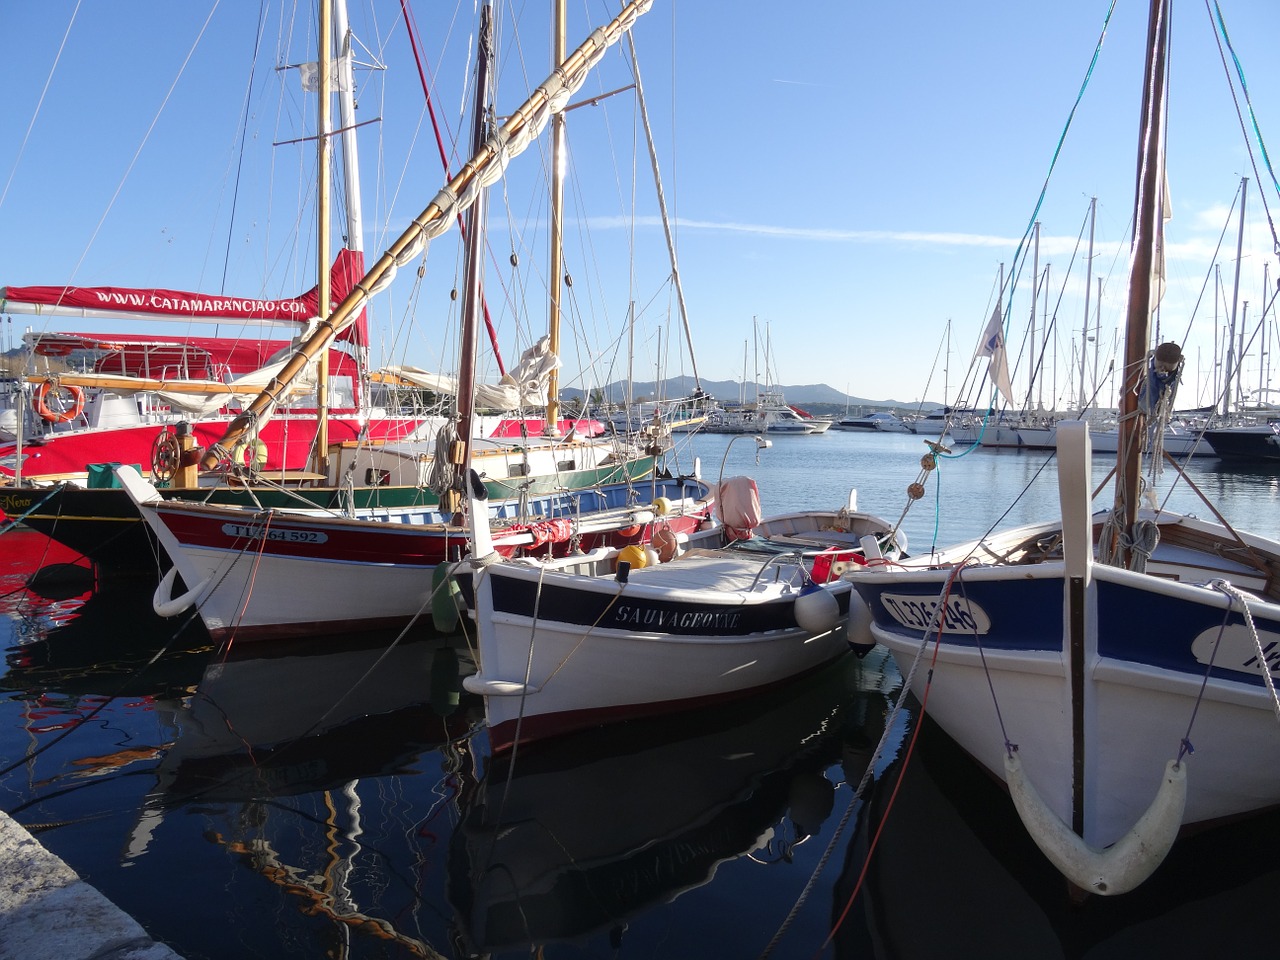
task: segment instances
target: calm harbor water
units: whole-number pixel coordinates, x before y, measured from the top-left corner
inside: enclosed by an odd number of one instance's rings
[[[495,762],[488,754],[481,700],[460,692],[459,677],[472,667],[466,636],[436,636],[428,629],[216,650],[198,625],[161,621],[149,611],[152,584],[124,581],[98,587],[73,555],[19,529],[0,538],[0,606],[6,651],[0,687],[0,805],[90,882],[189,960],[259,957],[647,957],[992,957],[1275,956],[1268,917],[1280,891],[1280,816],[1258,818],[1184,840],[1149,883],[1126,897],[1075,904],[1019,826],[1007,797],[914,710],[893,714],[901,679],[877,650],[766,698],[653,723],[617,725]],[[686,470],[698,455],[704,477],[755,475],[766,513],[841,505],[856,487],[860,509],[897,519],[926,447],[913,435],[832,434],[778,438],[758,456],[751,437],[701,437],[677,454]],[[1053,516],[1057,474],[1044,454],[983,452],[944,462],[902,522],[914,550],[981,534],[1022,494],[1006,525]],[[1214,458],[1190,466],[1192,481],[1241,529],[1280,537],[1280,472],[1226,469]],[[1178,485],[1169,505],[1209,516],[1188,486]],[[47,575],[33,590],[25,585],[37,568]],[[853,793],[869,770],[869,787],[860,800]]]

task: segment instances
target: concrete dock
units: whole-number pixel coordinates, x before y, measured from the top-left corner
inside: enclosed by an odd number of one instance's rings
[[[139,924],[86,882],[59,858],[45,849],[25,828],[0,811],[0,960],[169,960],[183,959],[166,945],[153,941]]]

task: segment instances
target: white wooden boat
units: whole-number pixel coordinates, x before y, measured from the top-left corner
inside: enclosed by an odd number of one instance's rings
[[[464,682],[469,691],[485,695],[492,750],[500,753],[516,745],[614,721],[686,709],[759,692],[814,670],[849,650],[851,641],[861,637],[865,622],[848,623],[849,584],[840,578],[849,565],[896,554],[906,544],[885,520],[848,509],[784,515],[744,531],[734,525],[684,538],[654,532],[652,555],[607,550],[548,562],[489,559],[477,548],[467,591],[476,622],[479,671]],[[483,544],[487,532],[477,528],[473,540]],[[483,504],[472,502],[473,515],[483,517]]]
[[[1176,387],[1183,357],[1174,343],[1148,351],[1150,317],[1156,302],[1151,272],[1161,221],[1163,157],[1160,141],[1168,31],[1168,0],[1152,0],[1133,265],[1130,280],[1126,355],[1115,509],[1091,517],[1090,438],[1086,423],[1065,421],[1056,426],[1062,519],[952,548],[891,570],[856,567],[848,574],[873,619],[871,634],[889,648],[927,711],[959,744],[1008,785],[1020,817],[1043,852],[1075,887],[1101,895],[1133,890],[1155,870],[1182,830],[1280,805],[1280,700],[1275,689],[1280,643],[1280,542],[1235,531],[1227,525],[1140,507],[1141,446],[1147,429],[1145,411],[1161,409],[1161,395]],[[1138,383],[1158,392],[1139,410]]]

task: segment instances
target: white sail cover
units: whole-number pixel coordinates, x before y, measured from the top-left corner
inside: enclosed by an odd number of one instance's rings
[[[545,336],[524,352],[516,366],[505,374],[497,384],[480,384],[475,389],[476,405],[483,407],[506,410],[529,406],[545,405],[550,374],[560,366],[560,359],[550,351],[550,337]],[[430,372],[411,365],[394,365],[383,368],[385,371],[413,384],[442,394],[457,395],[457,379],[452,376]]]

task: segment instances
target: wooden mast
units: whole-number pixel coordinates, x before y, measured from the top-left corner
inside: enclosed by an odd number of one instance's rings
[[[1157,231],[1161,228],[1160,213],[1164,168],[1163,121],[1168,34],[1168,0],[1150,0],[1148,43],[1140,131],[1134,223],[1134,242],[1126,326],[1125,357],[1119,407],[1119,432],[1115,508],[1120,527],[1113,555],[1117,566],[1129,567],[1133,555],[1129,546],[1138,509],[1142,443],[1145,430],[1145,417],[1138,408],[1139,390],[1146,373],[1152,307],[1152,273]]]
[[[550,288],[548,329],[549,333],[549,352],[556,357],[560,356],[561,298],[563,286],[563,192],[564,170],[566,162],[565,119],[562,111],[553,116],[551,124],[551,156],[552,168],[550,200],[550,259],[548,279]],[[566,0],[553,0],[554,15],[552,37],[552,69],[557,69],[566,57]],[[558,371],[554,366],[549,373],[544,434],[550,437],[559,436]]]
[[[481,188],[468,213],[464,270],[464,281],[460,357],[456,400],[457,422],[457,440],[449,454],[456,469],[456,487],[447,506],[456,512],[460,510],[467,479],[466,472],[470,465],[474,428],[474,400],[477,353],[477,331],[483,296],[483,259],[488,190]],[[488,128],[487,115],[493,56],[491,3],[485,3],[481,10],[471,150],[475,153],[485,141]]]
[[[508,161],[525,149],[549,117],[559,112],[595,62],[652,6],[653,0],[631,0],[609,24],[594,31],[508,118],[505,124],[458,172],[355,285],[339,305],[325,318],[249,407],[232,421],[221,439],[209,447],[201,461],[201,468],[213,469],[229,450],[276,407],[285,389],[331,340],[354,321],[366,301],[389,283],[398,267],[413,258],[425,242],[444,233],[454,218],[471,204],[486,178],[495,179]]]

